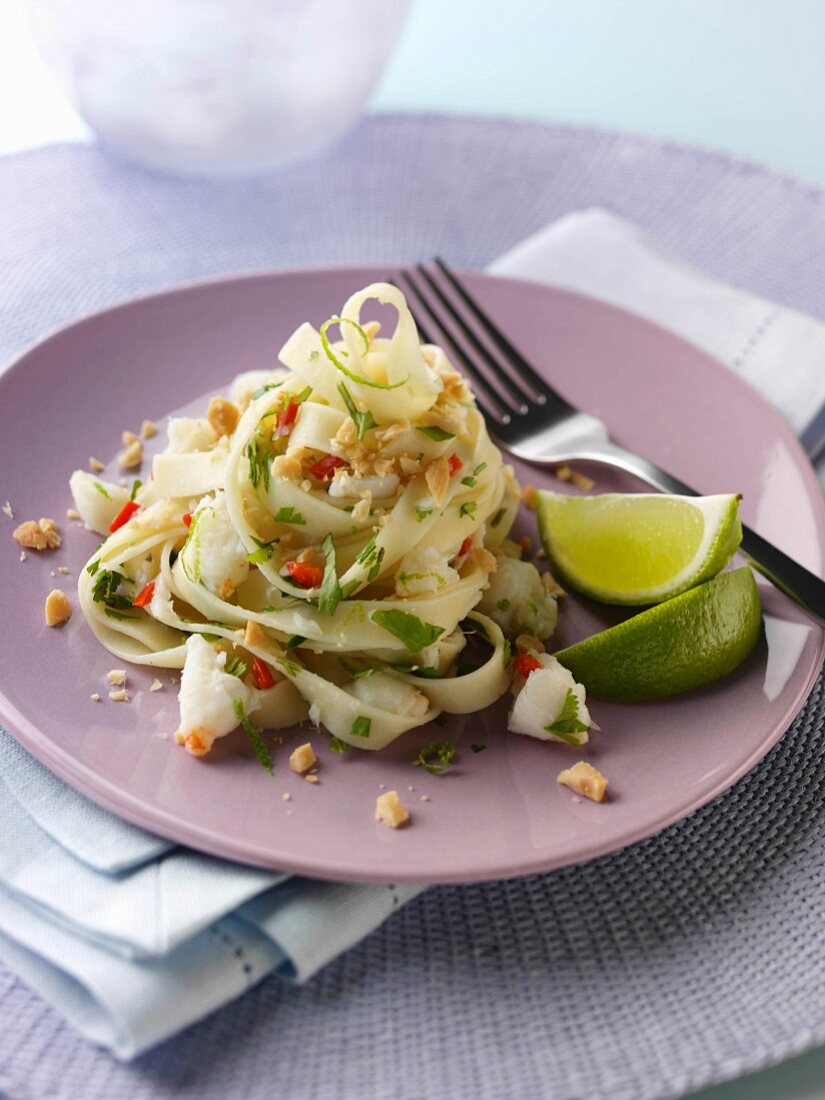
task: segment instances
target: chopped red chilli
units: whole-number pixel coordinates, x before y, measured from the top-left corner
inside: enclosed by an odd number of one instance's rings
[[[452,453],[448,458],[448,465],[450,476],[453,476],[462,469],[463,463],[456,453]]]
[[[528,653],[524,653],[515,657],[513,661],[513,668],[518,675],[526,679],[533,672],[543,667],[535,657]]]
[[[328,453],[312,465],[309,469],[310,476],[317,480],[327,480],[332,478],[335,470],[348,464],[342,458]]]
[[[265,690],[274,686],[274,679],[268,666],[260,658],[255,657],[252,664],[251,672],[257,687],[261,690]]]
[[[128,522],[136,512],[141,509],[141,505],[133,500],[129,500],[115,517],[112,521],[109,527],[109,533],[114,533]]]
[[[289,434],[297,416],[299,405],[291,396],[286,406],[280,410],[277,415],[275,436],[281,437]]]
[[[156,581],[152,581],[142,589],[133,602],[133,606],[143,608],[151,603],[154,593]]]
[[[191,513],[187,512],[182,516],[183,523],[187,528],[190,527],[192,521],[192,517]]]
[[[472,536],[467,536],[463,541],[460,547],[458,555],[460,558],[469,553],[472,548]]]
[[[317,587],[321,584],[323,577],[323,570],[318,566],[309,562],[289,561],[285,563],[285,568],[292,579],[301,587],[305,589],[311,589]]]

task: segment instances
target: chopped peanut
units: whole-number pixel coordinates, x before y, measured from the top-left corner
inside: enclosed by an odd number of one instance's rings
[[[523,653],[536,652],[541,653],[545,652],[545,647],[542,641],[534,636],[525,633],[519,635],[515,640],[515,647],[518,653]]]
[[[494,554],[490,551],[483,547],[475,549],[474,553],[475,559],[478,564],[480,569],[487,575],[488,575],[496,570],[498,562]]]
[[[6,501],[2,508],[3,513],[10,519],[14,519],[14,515],[12,507],[9,501]]]
[[[42,550],[59,548],[61,544],[61,539],[55,521],[50,518],[41,518],[37,521],[31,520],[23,523],[14,530],[13,537],[20,545],[29,549]]]
[[[371,505],[371,491],[366,491],[354,507],[352,513],[352,519],[358,523],[363,522],[369,517]]]
[[[97,473],[101,473],[105,469],[104,464],[94,457],[90,457],[88,461],[89,466],[92,471]]]
[[[578,794],[582,795],[594,801],[600,802],[604,799],[608,780],[596,769],[585,761],[579,761],[570,768],[562,771],[557,777],[557,782],[566,786]]]
[[[397,420],[375,431],[375,437],[376,441],[380,446],[384,446],[392,442],[401,436],[409,429],[410,425],[409,421],[405,420]]]
[[[289,766],[296,774],[304,774],[317,763],[317,758],[310,741],[293,750],[289,758]]]
[[[257,622],[249,621],[246,626],[244,637],[244,644],[249,647],[261,646],[265,640],[265,634],[263,629]]]
[[[123,686],[126,681],[126,671],[122,669],[111,669],[106,675],[108,682],[116,686]]]
[[[446,496],[450,481],[450,473],[448,460],[446,456],[442,456],[429,463],[425,469],[425,480],[436,504],[440,507]]]
[[[142,422],[140,433],[143,439],[150,439],[157,435],[158,431],[157,425],[152,421],[147,419]]]
[[[376,457],[373,464],[376,476],[381,477],[385,477],[391,474],[394,468],[394,460],[390,458],[380,458]]]
[[[553,576],[549,572],[545,572],[541,576],[542,583],[549,594],[560,597],[565,595],[565,590],[561,587]]]
[[[590,477],[575,470],[571,469],[570,474],[570,480],[573,485],[584,491],[589,491],[593,489],[595,485],[595,481]]]
[[[398,797],[397,791],[391,790],[379,796],[376,801],[375,818],[391,828],[397,828],[405,824],[410,818],[410,813]]]
[[[67,595],[59,589],[53,589],[46,598],[44,611],[46,624],[50,627],[56,627],[67,621],[71,617],[72,609],[70,601]]]
[[[531,485],[525,485],[522,491],[522,501],[528,509],[535,511],[537,504],[537,489]]]
[[[108,693],[109,699],[116,702],[129,702],[129,696],[127,691],[123,689],[117,689]]]
[[[229,600],[234,594],[236,590],[234,585],[229,580],[225,580],[220,586],[218,594],[224,600]]]
[[[76,509],[72,508],[67,508],[66,515],[67,519],[74,521],[78,521],[82,518],[79,513]]]
[[[127,445],[124,450],[118,457],[118,464],[123,469],[130,469],[140,465],[143,458],[141,439],[135,438],[135,440]]]
[[[399,464],[401,471],[404,476],[414,476],[421,472],[422,466],[419,460],[403,454],[399,459]]]
[[[150,687],[150,692],[157,692],[163,690],[163,683],[158,679],[154,679]]]
[[[139,440],[139,436],[135,433],[129,430],[123,430],[121,438],[124,447],[127,447]]]
[[[525,535],[520,539],[518,543],[521,548],[524,557],[530,557],[532,554],[533,545],[532,540],[529,536]]]
[[[291,480],[296,481],[301,478],[303,470],[301,459],[293,455],[284,455],[276,457],[273,461],[271,469],[274,476]]]
[[[90,695],[90,700],[96,702],[100,702],[101,697],[99,693],[95,692]]]
[[[304,776],[306,781],[312,784],[318,784],[319,782],[318,776],[313,773],[312,774],[308,774]]]
[[[239,410],[234,403],[220,396],[215,396],[210,401],[207,410],[206,418],[217,438],[231,435],[236,429],[239,418]]]
[[[68,575],[70,572],[69,568],[65,566],[59,566],[57,572],[63,575]]]

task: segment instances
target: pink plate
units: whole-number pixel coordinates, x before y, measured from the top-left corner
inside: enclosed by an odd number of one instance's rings
[[[539,872],[593,858],[653,834],[718,795],[749,770],[783,734],[813,685],[823,654],[823,631],[769,585],[762,586],[767,632],[748,662],[724,681],[675,700],[635,706],[591,703],[600,730],[585,753],[506,733],[506,701],[485,712],[415,731],[381,753],[330,754],[325,735],[295,732],[276,751],[275,779],[263,772],[240,734],[226,739],[208,760],[194,760],[173,743],[177,693],[163,672],[164,691],[149,693],[153,672],[129,669],[130,704],[109,702],[104,674],[116,663],[96,642],[78,613],[59,631],[43,625],[43,597],[58,584],[73,592],[78,572],[97,544],[96,536],[65,520],[70,470],[116,454],[122,430],[186,405],[203,409],[203,394],[221,389],[236,372],[272,365],[281,342],[304,319],[319,323],[338,310],[351,291],[386,274],[382,268],[356,268],[263,274],[208,282],[127,303],[65,328],[27,352],[0,379],[0,499],[12,501],[16,521],[52,514],[65,534],[61,550],[20,560],[8,519],[0,545],[2,619],[5,643],[0,680],[0,719],[25,747],[57,774],[103,807],[151,831],[215,855],[314,876],[370,882],[466,882]],[[741,491],[745,521],[818,573],[825,548],[825,505],[797,441],[775,412],[732,374],[688,343],[627,313],[581,296],[527,283],[467,274],[469,285],[533,362],[568,399],[605,418],[617,442],[640,451],[705,493]],[[610,799],[602,805],[577,801],[554,781],[559,770],[584,755],[610,778]],[[567,597],[563,602],[557,644],[566,646],[610,621],[612,612]],[[312,786],[290,772],[285,759],[295,737],[311,737],[321,759],[320,783]],[[412,826],[395,832],[373,821],[375,797],[394,787],[412,811]],[[452,741],[458,763],[441,777],[411,766],[419,748],[433,739]],[[521,481],[558,489],[561,485],[547,472],[515,463]],[[600,490],[641,486],[593,469]],[[534,517],[526,513],[519,532],[535,535]],[[51,575],[64,564],[71,576]]]

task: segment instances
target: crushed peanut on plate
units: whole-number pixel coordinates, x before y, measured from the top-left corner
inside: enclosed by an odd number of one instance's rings
[[[126,681],[126,671],[122,669],[111,669],[106,675],[108,682],[116,686],[123,686]]]
[[[67,519],[74,521],[79,521],[81,518],[80,513],[76,509],[72,508],[67,508],[66,515]]]
[[[42,517],[38,520],[29,520],[19,525],[13,532],[12,537],[23,547],[40,551],[60,548],[61,538],[54,520],[47,517]]]
[[[54,589],[47,596],[44,609],[45,621],[48,627],[56,627],[68,621],[72,613],[71,603],[67,595],[59,589]]]
[[[566,786],[578,794],[594,801],[600,802],[604,799],[608,782],[607,778],[589,763],[585,761],[579,761],[570,768],[562,771],[557,777],[557,782]]]
[[[376,801],[375,819],[392,828],[398,828],[410,820],[410,813],[400,800],[397,791],[391,790],[379,796]]]
[[[105,468],[104,464],[94,457],[89,457],[88,463],[89,467],[93,472],[97,473],[101,473]]]
[[[114,691],[110,691],[108,694],[109,699],[116,702],[129,702],[129,696],[127,690],[119,689]]]
[[[163,690],[163,683],[158,679],[154,679],[150,687],[150,692],[157,692]]]
[[[152,420],[144,420],[141,426],[140,435],[145,439],[150,439],[157,435],[158,431],[157,425]]]
[[[123,469],[131,469],[140,465],[143,459],[142,444],[139,438],[136,438],[126,446],[124,450],[118,457],[118,465]]]
[[[304,774],[317,763],[317,758],[310,741],[292,750],[289,759],[289,765],[292,771],[298,774]]]

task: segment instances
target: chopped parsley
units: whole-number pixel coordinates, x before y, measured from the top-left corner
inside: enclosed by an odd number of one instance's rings
[[[99,559],[95,559],[87,565],[86,569],[88,573],[92,576],[96,574],[99,568],[100,564]]]
[[[499,524],[506,513],[507,509],[505,507],[501,507],[496,513],[491,521],[491,527],[495,527]]]
[[[132,608],[132,599],[119,591],[121,585],[133,585],[134,583],[131,579],[116,571],[95,570],[95,581],[91,591],[94,602],[101,604],[107,614],[115,618],[122,617],[119,613]]]
[[[432,742],[422,748],[413,764],[422,767],[431,774],[441,774],[448,768],[455,758],[455,749],[449,742]]]
[[[473,517],[477,508],[477,501],[467,501],[461,505],[459,513],[460,518],[467,516]]]
[[[434,512],[432,507],[426,508],[416,506],[416,518],[417,522],[421,522]]]
[[[296,634],[289,637],[284,644],[286,649],[289,650],[296,648],[303,644],[306,640],[306,638],[300,635]]]
[[[374,611],[371,616],[371,620],[399,639],[410,653],[417,653],[435,642],[444,632],[444,628],[425,622],[416,616],[396,609]]]
[[[130,501],[135,501],[136,495],[138,491],[141,487],[143,483],[139,479],[134,481],[131,489],[130,496]]]
[[[496,606],[498,610],[502,611],[506,611],[510,608],[510,603],[509,599],[503,598],[498,601]]]
[[[337,387],[347,408],[348,412],[356,427],[358,441],[362,440],[367,431],[378,426],[371,412],[368,410],[362,412],[357,407],[351,395],[343,382],[340,382]]]
[[[262,737],[261,732],[248,717],[245,712],[241,699],[235,699],[234,704],[234,710],[239,722],[249,739],[260,763],[272,776],[273,766],[271,758]]]
[[[252,564],[261,564],[267,562],[271,559],[274,549],[280,540],[276,538],[268,542],[261,541],[254,536],[250,536],[258,549],[248,555],[248,561]]]
[[[415,429],[436,442],[446,441],[455,438],[455,434],[437,426],[419,426]]]
[[[372,582],[378,575],[380,571],[383,559],[385,555],[385,550],[382,546],[378,551],[376,558],[367,575],[367,581]]]
[[[324,538],[321,547],[326,559],[323,577],[319,592],[318,603],[318,608],[320,612],[333,615],[343,597],[336,571],[336,560],[335,549],[332,534],[328,533]]]
[[[571,744],[576,745],[581,744],[581,738],[574,736],[589,731],[589,726],[582,722],[579,715],[579,701],[572,688],[568,690],[562,709],[557,719],[552,723],[544,727],[546,731],[552,733]]]
[[[512,653],[512,647],[509,639],[505,638],[504,640],[502,656],[503,663],[505,668],[510,664]]]
[[[253,392],[251,396],[251,400],[256,400],[266,393],[283,385],[283,380],[280,381],[264,384]]]
[[[378,666],[368,666],[359,668],[352,664],[344,658],[339,658],[339,662],[346,672],[355,680],[362,678],[371,674],[378,670]]]
[[[261,438],[256,434],[247,447],[246,452],[250,467],[250,479],[255,489],[262,483],[265,491],[269,491],[271,475],[271,456],[268,451],[263,448]]]
[[[364,547],[356,559],[356,563],[361,564],[369,564],[374,558],[376,554],[376,539],[372,538]]]
[[[331,751],[334,753],[342,753],[348,750],[350,747],[346,742],[336,736],[332,736],[330,744]]]
[[[371,729],[371,718],[364,716],[358,716],[353,723],[350,733],[354,736],[369,738]]]
[[[482,471],[486,468],[486,462],[483,462],[474,468],[471,475],[468,475],[461,479],[461,484],[472,488],[476,486],[478,477]]]
[[[92,483],[95,490],[107,500],[111,500],[111,496],[104,486],[99,481],[95,480]]]
[[[301,513],[291,506],[280,507],[274,517],[276,522],[294,525],[305,525],[305,520]]]

